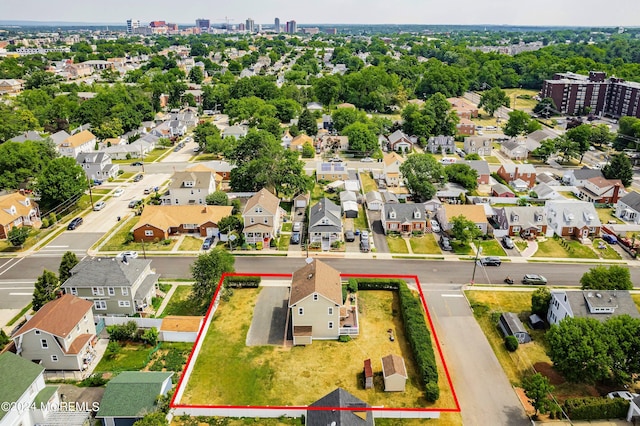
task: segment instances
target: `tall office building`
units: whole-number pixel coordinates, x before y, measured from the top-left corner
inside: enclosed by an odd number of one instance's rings
[[[280,19],[277,17],[276,16],[274,23],[274,27],[275,33],[280,33]]]
[[[202,19],[196,19],[195,24],[196,22],[196,27],[199,28],[204,31],[208,31],[210,27],[210,20],[208,19],[204,19],[200,18]]]
[[[254,20],[250,18],[249,17],[246,21],[246,25],[245,28],[247,32],[252,33],[254,32]]]
[[[291,20],[286,23],[286,32],[290,34],[295,34],[297,31],[297,23],[295,20]]]
[[[140,27],[140,21],[138,20],[130,19],[126,21],[127,25],[127,33],[130,34],[134,33],[135,29],[136,29]]]

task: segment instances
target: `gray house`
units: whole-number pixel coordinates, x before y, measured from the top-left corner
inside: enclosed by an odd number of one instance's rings
[[[315,408],[307,410],[306,426],[325,426],[329,425],[344,426],[372,426],[375,424],[372,410],[370,405],[354,396],[342,388],[338,388],[310,405],[310,408]]]
[[[615,216],[623,220],[636,224],[640,223],[640,194],[634,191],[632,191],[627,194],[618,200],[616,205]]]
[[[513,336],[517,339],[520,344],[527,343],[531,341],[531,337],[524,327],[522,323],[516,314],[509,312],[501,314],[498,325],[502,332],[505,337],[509,336]]]
[[[71,276],[61,287],[65,293],[77,296],[92,302],[94,314],[120,316],[129,316],[147,311],[152,304],[152,299],[156,294],[156,288],[159,276],[151,271],[151,260],[131,259],[101,258],[87,258],[76,265],[71,271]]]
[[[323,251],[328,251],[333,242],[341,240],[343,235],[341,216],[341,208],[337,205],[325,197],[320,200],[310,208],[309,235],[309,243],[315,243],[320,242]]]
[[[105,152],[91,151],[93,152],[82,152],[76,157],[76,161],[83,169],[88,179],[93,180],[105,180],[117,177],[120,165],[112,163],[111,156]]]
[[[433,154],[438,153],[447,154],[453,154],[456,148],[454,138],[453,136],[449,136],[439,135],[440,136],[430,137],[427,142],[426,151],[427,151]]]

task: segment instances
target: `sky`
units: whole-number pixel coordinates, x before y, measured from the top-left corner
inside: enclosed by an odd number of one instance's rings
[[[640,0],[538,0],[526,2],[522,0],[323,0],[231,0],[227,1],[197,0],[82,0],[4,0],[0,20],[89,22],[125,24],[127,19],[138,19],[143,23],[156,20],[186,24],[195,23],[196,18],[207,18],[214,22],[223,22],[228,16],[230,24],[237,24],[251,18],[258,24],[273,24],[274,18],[279,16],[281,23],[294,19],[299,25],[318,24],[392,24],[515,25],[538,26],[640,26]]]

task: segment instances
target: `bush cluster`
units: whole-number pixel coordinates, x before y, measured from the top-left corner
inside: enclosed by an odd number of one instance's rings
[[[566,412],[570,419],[575,420],[591,420],[602,419],[625,418],[629,407],[629,402],[621,398],[616,398],[612,399],[606,398],[570,398],[565,401],[564,406]]]
[[[120,325],[115,324],[107,327],[107,331],[111,340],[115,342],[122,342],[126,341],[141,342],[153,346],[157,343],[158,337],[158,330],[154,327],[147,329],[139,329],[137,325],[134,321],[128,321],[127,323]]]
[[[369,278],[356,278],[357,288],[360,290],[398,290],[401,284],[405,281],[398,279]]]
[[[226,276],[223,283],[225,288],[258,288],[261,281],[261,277],[257,276]]]

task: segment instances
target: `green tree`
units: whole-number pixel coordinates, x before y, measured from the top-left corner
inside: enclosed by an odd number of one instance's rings
[[[548,378],[538,373],[524,378],[522,382],[522,387],[530,403],[536,409],[535,416],[539,413],[546,413],[551,406],[552,401],[549,397],[554,388],[549,382]]]
[[[519,135],[525,135],[541,128],[541,125],[536,121],[531,119],[531,118],[526,112],[517,110],[509,113],[509,118],[503,129],[505,135],[513,137],[517,137]]]
[[[366,123],[367,119],[366,115],[363,111],[351,108],[340,108],[332,113],[332,118],[334,129],[338,132],[342,132],[343,129],[352,124],[357,122],[361,122]]]
[[[531,312],[538,315],[543,318],[547,318],[546,317],[551,299],[551,294],[549,289],[545,287],[539,287],[532,293],[531,300]]]
[[[502,106],[509,107],[510,105],[510,99],[504,91],[498,87],[494,87],[490,89],[483,92],[481,96],[478,108],[484,108],[487,113],[491,116]]]
[[[53,160],[47,165],[37,177],[35,186],[40,195],[40,205],[43,210],[48,210],[56,206],[65,201],[72,199],[81,195],[87,187],[87,179],[81,166],[79,166],[73,158],[67,157],[61,157]]]
[[[439,135],[452,136],[456,134],[457,126],[459,119],[446,97],[441,93],[436,93],[426,101],[423,107],[423,114],[433,118],[435,124],[431,131],[431,135]]]
[[[580,155],[580,160],[582,163],[582,158],[588,150],[590,146],[592,130],[591,126],[586,124],[582,124],[578,126],[571,129],[566,132],[566,137],[577,145],[577,149]]]
[[[606,145],[614,141],[614,134],[610,131],[607,125],[603,124],[599,124],[591,128],[590,143],[596,145],[601,146]]]
[[[205,201],[207,205],[229,206],[229,199],[227,193],[218,189],[217,191],[207,195]]]
[[[413,154],[400,166],[400,170],[404,177],[407,187],[417,200],[424,202],[433,198],[437,190],[436,185],[438,185],[446,183],[446,175],[443,167],[432,154]]]
[[[454,238],[463,244],[466,245],[471,241],[476,238],[480,237],[482,235],[482,231],[478,228],[474,222],[468,219],[464,215],[459,215],[452,218],[450,222],[452,226],[451,229],[451,233]]]
[[[189,72],[189,80],[193,83],[197,84],[201,84],[204,79],[204,75],[202,70],[199,66],[194,66]]]
[[[349,149],[353,151],[369,154],[374,151],[378,146],[378,141],[376,136],[365,123],[356,122],[343,129],[342,134],[349,138]]]
[[[162,412],[154,412],[145,415],[145,416],[135,422],[133,426],[168,426],[168,422],[166,418],[166,414]]]
[[[622,153],[612,155],[609,162],[602,170],[604,177],[608,179],[620,179],[622,183],[625,187],[631,185],[633,178],[633,170],[630,159],[623,153]]]
[[[629,269],[618,265],[612,265],[608,267],[602,266],[597,266],[584,273],[580,280],[583,289],[606,290],[629,290],[633,289],[633,284],[631,280]]]
[[[552,98],[542,98],[536,105],[533,110],[533,112],[542,116],[547,117],[557,112],[557,109],[554,102]]]
[[[540,159],[546,162],[550,156],[556,153],[557,149],[555,139],[546,139],[541,142],[541,145],[532,152],[532,156]]]
[[[613,379],[616,383],[625,384],[631,383],[640,370],[640,319],[630,317],[629,315],[617,315],[608,319],[605,323],[606,330],[608,335],[611,339],[609,352],[611,353],[612,361],[612,371]]]
[[[56,291],[59,286],[59,281],[55,273],[45,269],[43,273],[35,282],[32,303],[33,310],[37,311],[48,302],[54,300],[56,296]]]
[[[465,156],[465,160],[470,161],[478,160],[482,160],[479,154],[475,153],[470,153],[472,154],[468,154]]]
[[[314,158],[315,156],[315,151],[312,144],[310,142],[306,142],[303,144],[302,151],[302,158]]]
[[[222,233],[226,233],[233,232],[241,233],[243,229],[243,222],[242,218],[236,215],[230,215],[232,216],[227,216],[221,219],[218,224],[219,228]]]
[[[223,273],[228,272],[234,272],[234,264],[235,260],[232,254],[219,248],[215,248],[207,253],[199,256],[191,266],[191,271],[194,282],[192,288],[191,296],[205,311],[211,302]]]
[[[68,251],[64,253],[59,266],[59,279],[60,283],[64,283],[71,275],[71,269],[77,265],[79,261],[75,253],[71,251]]]
[[[212,122],[206,121],[197,125],[193,131],[194,139],[198,144],[202,150],[206,150],[207,146],[207,139],[211,137],[215,138],[216,137],[221,138],[220,131]]]
[[[477,177],[478,179],[478,174],[476,170],[471,168],[468,164],[462,163],[456,163],[444,167],[444,170],[449,182],[453,182],[459,184],[469,191],[475,190],[478,186]]]
[[[10,243],[15,247],[22,247],[28,238],[30,233],[30,228],[26,227],[20,227],[14,226],[7,234],[7,238]]]
[[[315,119],[309,110],[305,108],[302,112],[299,117],[298,124],[299,129],[303,131],[310,136],[315,136],[318,130],[317,123]]]

